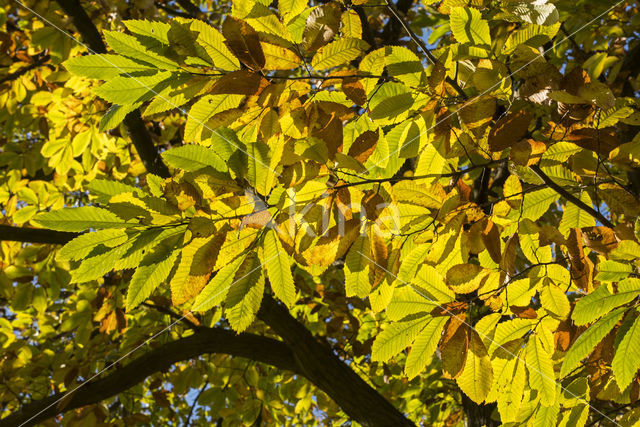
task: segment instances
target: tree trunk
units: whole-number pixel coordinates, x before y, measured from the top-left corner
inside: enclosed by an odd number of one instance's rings
[[[501,423],[492,419],[491,415],[497,405],[494,404],[487,404],[479,405],[470,399],[461,391],[460,393],[462,397],[462,403],[466,418],[466,427],[497,427]]]

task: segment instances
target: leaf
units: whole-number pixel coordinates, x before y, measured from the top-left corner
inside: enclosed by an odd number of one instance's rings
[[[198,295],[193,303],[192,310],[200,312],[207,311],[223,302],[227,296],[229,290],[233,283],[234,278],[244,259],[243,257],[238,257],[223,267],[213,276],[209,282]]]
[[[620,390],[624,391],[629,386],[640,367],[640,317],[636,317],[631,326],[627,329],[620,328],[616,342],[615,351],[611,367],[617,383]],[[622,340],[618,337],[622,334]],[[637,315],[637,311],[632,313]]]
[[[461,390],[472,400],[479,404],[484,401],[491,388],[493,377],[493,369],[486,349],[476,330],[470,330],[469,335],[469,346],[464,369],[456,381]]]
[[[617,292],[613,293],[609,286],[602,285],[589,294],[579,300],[575,306],[572,315],[574,322],[578,325],[583,325],[593,321],[619,306],[627,303],[636,298],[640,292],[640,279],[630,278],[619,283]]]
[[[344,268],[345,274],[345,291],[347,297],[351,297],[356,296],[360,298],[366,298],[371,291],[371,284],[369,278],[370,269],[369,262],[367,258],[371,258],[369,241],[368,236],[365,234],[358,236],[346,255]]]
[[[216,95],[208,95],[204,96],[194,103],[187,116],[187,121],[184,131],[184,142],[202,142],[202,134],[204,130],[215,133],[218,131],[208,125],[207,121],[219,113],[238,107],[244,96],[236,94],[220,94]]]
[[[273,229],[268,229],[265,233],[263,247],[264,247],[265,259],[264,263],[267,271],[269,282],[275,296],[283,302],[287,307],[291,308],[295,302],[296,298],[295,288],[288,255],[283,248],[277,235]]]
[[[460,376],[465,366],[468,354],[469,340],[469,334],[463,317],[450,317],[440,343],[440,348],[442,364],[443,378],[453,379]]]
[[[595,226],[596,224],[595,219],[589,214],[569,201],[565,206],[562,218],[560,222],[559,230],[562,235],[566,237],[572,228],[579,228]],[[580,195],[579,199],[588,206],[593,206],[591,199],[586,191],[582,191]]]
[[[292,70],[300,66],[301,60],[298,54],[286,48],[269,43],[261,42],[261,44],[265,58],[265,63],[264,68],[268,70]]]
[[[535,323],[536,320],[520,318],[516,318],[498,324],[496,328],[494,336],[488,350],[489,354],[491,355],[506,344],[512,341],[519,339],[531,330]]]
[[[225,38],[225,44],[234,55],[243,63],[248,67],[254,70],[259,70],[264,68],[266,60],[259,38],[258,34],[253,27],[243,20],[227,16],[222,27],[222,32]]]
[[[632,268],[629,264],[625,264],[618,262],[610,260],[604,260],[599,263],[597,268],[598,272],[595,279],[602,282],[616,282],[626,278],[632,273]]]
[[[107,229],[86,233],[79,236],[70,241],[57,252],[56,259],[60,261],[79,260],[86,257],[93,249],[100,245],[108,247],[115,247],[122,244],[127,241],[128,236],[123,229]]]
[[[609,333],[622,317],[627,308],[622,307],[615,310],[608,314],[588,328],[584,333],[580,335],[567,352],[564,359],[560,373],[560,377],[564,377],[578,367],[583,359],[590,354],[599,342]]]
[[[63,63],[66,69],[73,74],[88,78],[106,80],[119,76],[123,74],[140,73],[151,73],[155,74],[158,70],[154,67],[133,60],[123,56],[110,54],[102,54],[98,55],[90,55],[73,57]]]
[[[228,71],[239,70],[240,64],[238,60],[227,47],[223,36],[214,28],[208,24],[202,21],[194,19],[187,19],[177,18],[176,21],[179,22],[193,34],[193,40],[200,49],[196,48],[196,52],[198,52],[198,56],[218,69]]]
[[[552,283],[550,283],[546,286],[544,286],[540,292],[540,300],[543,308],[555,316],[562,319],[566,318],[570,311],[570,303],[566,295],[559,287]]]
[[[147,256],[133,274],[128,288],[125,306],[128,312],[133,309],[149,297],[155,289],[167,279],[176,261],[179,251],[166,248],[160,248]]]
[[[243,261],[235,275],[225,301],[225,313],[233,329],[237,332],[242,332],[253,323],[261,303],[264,291],[264,279],[260,262],[255,252],[251,252]]]
[[[523,199],[521,213],[521,217],[529,219],[532,221],[536,221],[546,213],[552,203],[559,199],[559,195],[555,190],[548,188],[539,190],[523,195]]]
[[[194,172],[209,167],[219,171],[226,171],[227,165],[217,152],[209,148],[199,145],[189,144],[169,149],[161,154],[169,166],[191,172]]]
[[[550,406],[554,404],[556,400],[556,382],[551,355],[543,346],[538,335],[531,335],[528,341],[526,351],[526,359],[527,369],[529,373],[529,383],[531,388],[538,391],[541,397],[541,403],[545,406]]]
[[[428,322],[428,319],[420,317],[414,319],[391,323],[386,326],[385,329],[376,336],[372,346],[372,352],[371,357],[372,361],[386,362],[409,346],[418,334]]]
[[[384,48],[385,58],[384,58],[386,67],[389,74],[408,86],[413,87],[425,86],[427,79],[424,68],[417,55],[405,47],[401,46],[388,46]]]
[[[525,110],[521,110],[515,113],[510,113],[499,119],[491,130],[488,139],[488,141],[491,151],[498,152],[510,147],[521,140],[526,133],[533,116],[531,113]]]
[[[417,336],[413,343],[405,364],[405,375],[411,380],[422,372],[435,352],[443,330],[448,319],[444,316],[430,319],[422,331]]]
[[[149,50],[145,47],[133,36],[116,31],[104,31],[104,36],[107,43],[116,53],[142,62],[163,70],[176,70],[180,66],[175,62],[154,52]]]
[[[75,208],[65,208],[42,213],[35,217],[32,222],[43,227],[58,231],[78,232],[90,229],[125,228],[138,225],[137,223],[127,223],[110,211],[100,208],[92,206],[84,206]]]
[[[156,96],[168,86],[171,80],[176,80],[176,75],[168,71],[164,71],[150,76],[140,76],[132,77],[118,76],[111,79],[99,87],[94,90],[95,94],[105,100],[115,104],[124,105],[129,105],[146,102]]]
[[[478,289],[481,285],[488,272],[487,270],[480,266],[475,264],[458,264],[449,269],[446,274],[446,281],[448,286],[458,294],[468,294]]]
[[[342,38],[332,42],[318,50],[311,62],[312,67],[318,70],[323,70],[346,64],[355,59],[363,52],[367,50],[369,46],[365,41],[354,38]]]
[[[461,43],[471,43],[475,45],[491,45],[491,38],[487,21],[483,20],[480,12],[476,9],[468,7],[453,7],[450,12],[450,27],[456,40]]]

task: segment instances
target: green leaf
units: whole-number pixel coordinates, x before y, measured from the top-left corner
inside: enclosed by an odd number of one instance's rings
[[[530,331],[536,323],[532,319],[516,318],[517,319],[508,320],[497,325],[494,336],[489,348],[489,354],[492,355],[495,351],[509,342],[520,338]]]
[[[202,51],[197,50],[200,57],[211,64],[218,69],[227,71],[231,71],[240,69],[240,64],[238,60],[229,50],[224,42],[224,38],[221,33],[209,25],[202,21],[193,19],[179,19],[195,36],[195,41]]]
[[[363,52],[367,50],[369,46],[365,41],[354,38],[344,38],[334,41],[319,49],[313,58],[311,63],[312,67],[318,70],[322,70],[346,64],[355,59]]]
[[[162,153],[162,156],[169,166],[191,172],[197,171],[209,167],[219,171],[224,171],[227,167],[223,158],[214,150],[200,145],[193,144],[189,144],[170,149]]]
[[[385,48],[385,63],[388,73],[410,87],[419,87],[426,84],[426,75],[419,57],[414,53],[405,47],[399,46],[389,46]]]
[[[123,22],[130,32],[139,36],[143,36],[143,38],[152,39],[165,46],[169,45],[168,33],[171,27],[171,25],[167,23],[159,21],[154,21],[138,19],[128,20]]]
[[[543,308],[555,316],[562,319],[566,318],[569,313],[571,308],[570,303],[565,293],[557,286],[555,284],[549,283],[548,285],[543,287],[540,292],[540,299]]]
[[[31,221],[43,227],[58,231],[63,231],[78,232],[90,229],[125,228],[139,225],[136,223],[127,223],[110,211],[100,208],[92,206],[85,206],[76,208],[65,208],[39,214]]]
[[[355,296],[362,298],[366,298],[371,291],[371,286],[369,278],[370,267],[369,266],[369,261],[366,257],[370,257],[370,245],[368,236],[365,234],[359,236],[352,245],[345,258],[344,273],[345,271],[345,290],[347,298]]]
[[[612,292],[611,287],[606,285],[602,285],[589,294],[579,300],[575,306],[572,315],[574,322],[578,325],[583,325],[593,321],[607,313],[614,308],[627,303],[636,298],[640,292],[640,279],[630,278],[619,283],[617,292]]]
[[[464,368],[460,376],[455,379],[460,388],[470,399],[479,404],[485,400],[490,390],[493,380],[493,370],[491,362],[486,349],[481,339],[475,330],[470,330],[469,335],[469,344]]]
[[[125,244],[117,246],[113,248],[103,247],[99,248],[101,253],[92,256],[83,260],[77,268],[71,271],[71,283],[83,283],[99,279],[107,273],[115,268],[119,260],[131,244],[131,242],[126,242]]]
[[[254,251],[246,257],[235,275],[226,298],[225,305],[225,313],[233,329],[237,332],[242,332],[252,323],[259,309],[262,299],[264,291],[264,279],[260,262]]]
[[[104,36],[107,43],[116,53],[149,64],[163,70],[174,70],[179,69],[179,65],[175,62],[154,52],[149,50],[145,47],[133,36],[116,31],[105,31]]]
[[[239,268],[244,260],[244,257],[238,257],[223,267],[214,275],[206,286],[196,298],[191,309],[200,312],[207,311],[216,306],[222,303],[225,299],[229,290],[233,283],[234,278]]]
[[[559,199],[559,195],[555,190],[548,188],[540,190],[523,195],[523,199],[521,211],[519,214],[523,218],[527,218],[533,221],[537,221],[540,217],[546,213],[552,203]]]
[[[433,302],[444,304],[455,300],[455,292],[450,289],[445,283],[443,276],[433,267],[429,265],[423,265],[412,282],[414,284],[413,288],[417,293]]]
[[[277,298],[281,300],[287,307],[291,308],[295,302],[296,298],[296,293],[291,270],[289,257],[283,248],[277,235],[273,229],[268,229],[265,234],[263,246],[266,260],[264,262],[271,288]]]
[[[157,68],[145,65],[123,56],[111,54],[101,54],[97,55],[88,55],[71,58],[63,63],[66,69],[73,74],[88,78],[105,80],[117,77],[123,74],[140,73],[157,73]]]
[[[99,131],[104,132],[112,129],[116,127],[123,121],[127,114],[135,110],[140,107],[141,103],[135,103],[137,104],[126,105],[126,106],[114,104],[109,109],[102,118],[99,124]]]
[[[538,391],[541,397],[541,403],[545,406],[550,406],[554,404],[556,400],[556,381],[551,356],[544,348],[538,335],[537,334],[530,337],[526,349],[526,362],[529,375],[529,383],[531,388]]]
[[[115,180],[99,179],[95,179],[88,183],[87,188],[91,194],[97,196],[96,201],[98,203],[107,203],[112,196],[125,193],[140,194],[144,192],[140,189]]]
[[[559,230],[566,238],[572,228],[579,228],[595,226],[596,225],[595,220],[592,216],[577,206],[570,202],[567,202],[565,206],[562,218],[560,222]],[[587,205],[591,207],[593,204],[587,192],[583,191],[580,195],[579,199]]]
[[[450,27],[453,34],[457,41],[461,43],[471,43],[475,45],[491,45],[491,40],[488,22],[483,20],[481,12],[476,9],[468,7],[453,7],[450,12]]]
[[[418,335],[413,343],[405,364],[405,375],[411,380],[422,372],[436,350],[439,341],[448,317],[443,316],[430,319],[425,327]]]
[[[60,261],[79,260],[85,257],[95,248],[100,245],[108,247],[114,247],[122,244],[127,241],[128,237],[124,229],[107,229],[86,233],[81,235],[68,242],[57,254],[56,259]]]
[[[203,130],[211,127],[206,122],[218,113],[237,107],[245,95],[229,94],[220,94],[218,95],[206,95],[199,99],[191,108],[188,113],[184,133],[184,142],[201,142]]]
[[[560,374],[562,378],[579,366],[581,361],[590,354],[599,342],[609,333],[622,317],[627,308],[622,307],[610,313],[595,323],[582,334],[577,339],[571,346],[565,355]]]
[[[129,286],[126,299],[126,306],[127,310],[131,310],[148,298],[155,289],[167,279],[176,261],[179,251],[177,250],[166,250],[166,248],[160,248],[147,256],[133,274]]]
[[[393,357],[409,346],[417,335],[429,321],[429,318],[419,317],[420,318],[391,323],[387,325],[385,329],[377,335],[373,343],[371,359],[374,361],[386,362]]]
[[[165,89],[171,82],[177,78],[175,74],[168,71],[164,71],[150,76],[138,76],[134,77],[122,76],[118,76],[111,79],[99,87],[94,90],[95,94],[105,100],[118,105],[130,105],[142,103],[151,99]]]
[[[616,343],[613,361],[611,367],[617,383],[620,390],[624,391],[629,385],[640,367],[640,317],[636,317],[632,324],[627,328],[621,327],[616,338]],[[622,340],[618,337],[622,334]],[[637,312],[633,313],[637,316]]]
[[[632,269],[631,265],[618,262],[610,260],[605,260],[598,263],[597,268],[598,272],[595,279],[602,282],[614,282],[619,281],[627,277],[632,273]]]

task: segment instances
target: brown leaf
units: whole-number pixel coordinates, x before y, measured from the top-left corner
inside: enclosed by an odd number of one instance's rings
[[[355,159],[362,163],[366,161],[375,149],[379,138],[379,133],[375,131],[369,131],[366,131],[358,136],[349,149],[348,154]]]
[[[341,10],[338,2],[331,2],[326,4],[319,6],[312,10],[306,21],[303,38],[304,49],[308,52],[313,52],[330,42],[338,31],[341,20]]]
[[[367,102],[367,98],[366,93],[362,84],[358,79],[354,78],[345,78],[342,84],[342,89],[345,95],[357,105],[362,106]]]
[[[577,287],[591,293],[593,280],[593,264],[590,259],[585,256],[583,250],[582,234],[579,229],[575,228],[570,231],[566,243],[571,265],[571,277]]]
[[[543,142],[535,141],[532,139],[526,139],[515,144],[511,149],[509,155],[510,159],[516,164],[523,166],[529,166],[535,164],[541,159],[542,155],[546,150],[546,146]]]
[[[471,99],[464,104],[464,107],[458,110],[458,114],[463,122],[476,138],[480,138],[484,133],[486,127],[490,122],[496,110],[496,101],[493,97],[486,95],[480,97]]]
[[[468,303],[459,301],[453,301],[434,308],[430,313],[433,316],[456,316],[460,317],[460,315],[464,316],[468,308]]]
[[[583,148],[599,153],[604,156],[608,156],[611,151],[619,146],[620,142],[616,136],[614,126],[600,129],[584,128],[574,130],[563,138],[566,142],[571,142]]]
[[[492,221],[487,219],[485,222],[486,224],[482,232],[482,239],[487,250],[491,258],[495,263],[499,264],[502,260],[501,247],[501,243],[500,232],[498,228]]]
[[[509,308],[517,317],[522,318],[529,319],[533,319],[537,318],[537,312],[531,307],[520,307],[511,305]]]
[[[518,141],[527,133],[528,127],[533,117],[532,113],[522,110],[517,112],[509,114],[499,119],[491,130],[488,139],[489,144],[491,151],[498,152],[512,146]]]
[[[217,80],[210,92],[212,94],[230,94],[253,95],[258,95],[269,83],[265,78],[250,70],[245,69],[236,71],[226,74]]]
[[[607,227],[601,226],[596,226],[592,227],[584,227],[581,229],[583,238],[586,246],[595,251],[601,254],[607,254],[613,250],[618,246],[618,241],[613,230]]]
[[[512,276],[515,274],[515,270],[516,252],[518,244],[519,239],[517,234],[513,234],[507,241],[501,258],[500,265],[500,270]]]
[[[234,55],[243,63],[248,67],[254,70],[259,70],[263,68],[266,60],[260,42],[258,34],[247,22],[233,17],[227,16],[222,26],[222,32],[225,38],[225,44]]]
[[[451,379],[455,379],[462,373],[466,360],[469,342],[469,339],[466,326],[462,322],[460,318],[455,317],[451,317],[447,324],[445,331],[440,344],[443,373],[443,377]]]
[[[576,328],[570,318],[568,318],[562,321],[561,321],[554,335],[555,348],[560,351],[567,351],[571,343],[573,338],[576,334]]]

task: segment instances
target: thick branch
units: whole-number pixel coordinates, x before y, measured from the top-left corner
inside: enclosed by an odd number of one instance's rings
[[[325,392],[354,420],[365,426],[410,426],[414,425],[388,401],[361,378],[347,365],[337,357],[329,347],[317,341],[307,328],[291,316],[286,308],[277,302],[269,295],[265,295],[258,317],[270,327],[290,347],[299,368],[304,376]]]
[[[193,335],[168,343],[156,348],[123,367],[119,368],[104,378],[88,383],[67,396],[62,392],[44,399],[27,404],[20,411],[0,420],[0,427],[23,425],[34,425],[65,411],[96,403],[116,395],[141,382],[150,375],[167,369],[175,363],[191,359],[207,353],[218,353],[247,358],[271,365],[284,370],[299,372],[293,354],[285,344],[276,340],[251,334],[237,334],[223,329],[202,329]]]
[[[64,244],[79,235],[78,233],[54,231],[53,230],[19,227],[4,225],[0,225],[0,241],[14,241],[34,243],[55,244]]]
[[[127,115],[123,121],[135,147],[143,163],[148,171],[157,175],[165,178],[170,176],[167,166],[163,163],[158,151],[153,142],[147,130],[139,110],[135,110]],[[88,16],[80,4],[79,0],[56,0],[63,10],[72,18],[74,25],[86,43],[94,53],[106,53],[106,47],[97,29]]]
[[[32,63],[24,67],[23,67],[12,73],[10,73],[0,78],[0,84],[4,83],[8,81],[12,81],[32,70],[39,67],[44,64],[50,59],[50,55],[43,55],[38,58]]]
[[[590,215],[609,228],[614,228],[614,226],[604,215],[587,205],[578,198],[564,189],[543,172],[538,165],[533,165],[529,167],[542,181],[559,194],[582,210]]]

